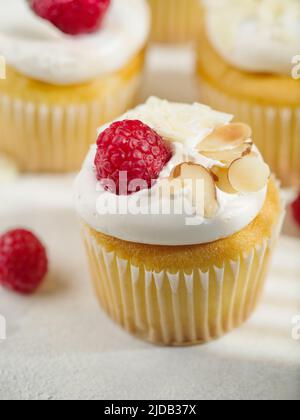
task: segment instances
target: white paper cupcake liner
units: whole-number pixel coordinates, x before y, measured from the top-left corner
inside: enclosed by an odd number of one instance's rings
[[[245,122],[249,124],[253,130],[253,138],[255,143],[263,154],[266,161],[271,167],[276,176],[281,179],[284,186],[292,186],[300,188],[300,107],[293,108],[283,107],[266,106],[253,103],[245,100],[241,100],[217,90],[201,79],[200,90],[201,101],[216,109],[233,114],[236,120]]]
[[[79,169],[90,145],[94,142],[97,127],[102,124],[113,119],[122,114],[132,105],[141,81],[141,74],[136,74],[131,79],[124,81],[120,80],[119,84],[101,95],[95,100],[79,104],[57,105],[48,105],[41,102],[29,102],[7,96],[0,93],[0,152],[14,160],[22,171],[61,172],[73,171]]]
[[[284,214],[282,210],[282,216],[274,229],[272,237],[264,239],[262,243],[243,255],[240,255],[236,261],[224,261],[222,267],[212,266],[206,272],[196,269],[189,273],[182,270],[176,273],[172,273],[166,270],[159,273],[147,269],[143,264],[137,266],[119,257],[116,252],[108,252],[96,240],[91,234],[89,228],[84,227],[84,235],[92,271],[95,290],[102,306],[109,316],[131,333],[151,342],[164,345],[187,345],[206,342],[221,336],[240,325],[248,318],[255,308],[262,292],[275,244],[281,230]]]

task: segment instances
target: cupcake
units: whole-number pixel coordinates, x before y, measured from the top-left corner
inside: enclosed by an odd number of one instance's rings
[[[253,141],[250,127],[242,123],[233,123],[231,115],[214,111],[206,106],[198,104],[190,105],[171,103],[151,97],[148,102],[129,112],[113,123],[100,128],[97,145],[92,146],[76,182],[75,189],[76,208],[81,220],[95,290],[101,305],[110,317],[132,334],[154,343],[166,345],[183,345],[208,342],[241,325],[252,313],[261,297],[271,258],[282,223],[283,208],[276,183]]]
[[[206,30],[202,29],[201,42],[201,52],[199,48],[197,71],[201,84],[200,96],[202,101],[217,109],[234,113],[237,119],[245,121],[253,128],[254,138],[264,157],[273,170],[281,179],[284,185],[300,187],[300,79],[296,75],[296,65],[300,50],[300,4],[298,0],[206,0]]]
[[[0,80],[0,153],[14,159],[22,171],[60,172],[78,170],[93,140],[95,131],[99,125],[116,117],[131,107],[140,82],[144,59],[144,50],[147,40],[150,24],[149,8],[145,0],[72,0],[68,2],[61,0],[12,0],[2,2],[0,13],[0,55],[6,59],[6,80]]]
[[[202,13],[200,0],[149,0],[152,13],[152,33],[151,37],[154,42],[165,43],[184,43],[195,40],[197,36],[201,22]]]

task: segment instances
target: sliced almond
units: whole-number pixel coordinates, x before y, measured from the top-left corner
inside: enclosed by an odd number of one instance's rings
[[[204,216],[208,218],[214,217],[217,212],[219,208],[217,199],[216,188],[212,174],[204,166],[193,163],[183,163],[175,167],[170,176],[170,180],[171,182],[178,179],[182,180],[183,184],[187,186],[189,181],[192,185],[192,196],[193,206],[203,214],[203,206],[204,208]],[[198,197],[200,196],[198,188],[199,184],[197,181],[202,180],[204,181],[204,196]],[[204,199],[204,203],[197,202],[200,199]]]
[[[210,170],[213,174],[216,184],[217,187],[222,191],[229,194],[237,194],[237,192],[232,186],[229,181],[228,174],[228,168],[224,168],[215,166]]]
[[[228,171],[228,177],[229,181],[232,186],[236,191],[246,193],[257,192],[263,189],[266,185],[270,176],[270,170],[269,166],[265,163],[258,157],[249,155],[237,160],[232,163]]]
[[[246,140],[251,138],[252,134],[251,128],[247,125],[243,123],[232,123],[217,128],[208,136],[202,141],[198,144],[197,149],[200,152],[209,152],[229,150],[241,146]]]
[[[228,166],[234,161],[238,159],[251,153],[253,144],[249,142],[247,142],[233,149],[229,150],[221,150],[209,152],[202,152],[200,153],[209,158],[223,163]]]

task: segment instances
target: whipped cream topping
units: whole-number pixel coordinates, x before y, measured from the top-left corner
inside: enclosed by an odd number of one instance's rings
[[[75,182],[75,201],[77,211],[86,223],[97,231],[126,241],[146,244],[175,246],[208,243],[227,237],[241,230],[251,223],[262,209],[266,196],[266,188],[256,193],[247,193],[227,194],[217,188],[217,198],[219,205],[219,210],[215,217],[211,218],[196,215],[191,218],[193,208],[190,191],[184,189],[174,197],[164,197],[165,204],[173,210],[179,202],[184,201],[184,210],[180,215],[173,211],[168,214],[155,214],[149,209],[159,208],[161,201],[159,191],[165,179],[170,176],[173,169],[182,162],[193,162],[202,165],[207,168],[218,166],[223,167],[222,163],[205,157],[196,151],[195,146],[216,128],[231,122],[233,116],[211,110],[209,107],[200,104],[188,105],[171,103],[154,98],[150,98],[147,103],[138,107],[122,116],[117,120],[130,119],[138,119],[157,131],[160,135],[172,141],[173,157],[162,171],[156,184],[149,190],[143,190],[128,196],[118,196],[104,190],[96,178],[94,163],[96,151],[96,145],[92,146],[81,171]],[[140,212],[136,214],[114,214],[115,205],[121,206],[125,204],[127,209],[133,208],[138,201],[140,205]],[[108,213],[99,213],[99,208],[104,203],[109,203]],[[98,132],[102,132],[108,125],[104,125]]]
[[[206,25],[209,38],[216,50],[226,61],[240,69],[252,72],[258,72],[285,75],[290,75],[292,70],[292,60],[294,56],[299,55],[300,49],[300,0],[204,0],[206,7]]]
[[[121,69],[145,44],[149,33],[150,23],[150,15],[146,0],[113,0],[105,18],[102,27],[94,33],[78,36],[71,36],[63,33],[49,22],[36,16],[25,0],[11,0],[1,2],[0,25],[0,55],[4,56],[8,64],[22,74],[34,79],[44,82],[57,85],[70,85],[88,81],[108,73]]]

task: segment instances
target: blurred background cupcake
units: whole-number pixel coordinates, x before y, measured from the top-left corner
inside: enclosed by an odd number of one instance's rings
[[[281,229],[283,211],[278,188],[260,154],[252,142],[251,128],[244,124],[231,124],[232,116],[218,112],[199,104],[190,105],[170,103],[152,97],[147,103],[125,114],[117,122],[100,128],[97,144],[92,147],[76,182],[76,208],[83,222],[86,245],[96,293],[103,308],[115,321],[131,333],[155,343],[170,345],[180,345],[207,342],[220,336],[240,325],[251,315],[261,296],[275,244]],[[199,192],[199,184],[203,186],[204,197]]]
[[[148,37],[150,22],[148,6],[145,0],[72,0],[66,4],[61,0],[50,2],[43,0],[10,0],[1,4],[0,21],[0,54],[7,60],[6,79],[0,81],[0,152],[16,161],[22,171],[47,171],[51,172],[70,171],[78,169],[100,123],[110,120],[126,110],[133,102],[139,85],[144,59],[144,50]]]
[[[154,42],[163,43],[184,43],[195,40],[199,31],[202,15],[201,0],[148,0],[150,4],[152,13],[152,33],[151,38]]]
[[[200,37],[201,50],[198,55],[197,73],[201,81],[201,100],[218,109],[233,113],[237,120],[243,120],[250,124],[253,129],[253,137],[267,161],[286,186],[300,187],[300,71],[296,67],[300,60],[300,2],[296,0],[206,0],[205,5],[206,11],[205,26]]]

